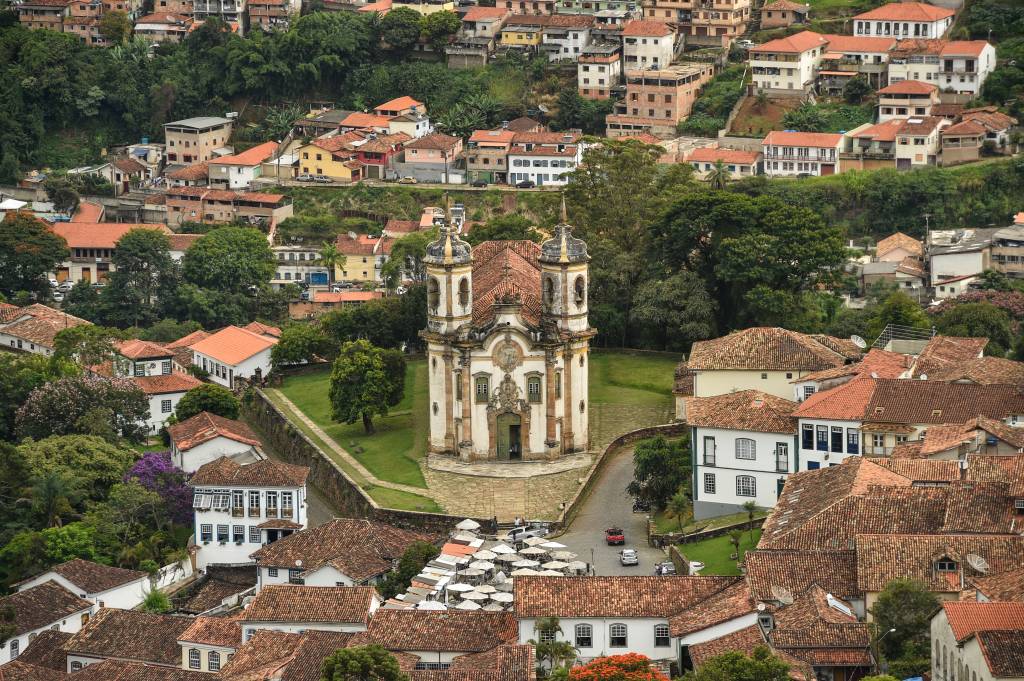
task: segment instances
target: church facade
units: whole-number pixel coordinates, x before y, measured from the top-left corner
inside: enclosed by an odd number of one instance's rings
[[[588,407],[589,340],[597,333],[588,323],[589,258],[585,242],[572,235],[563,211],[562,223],[557,226],[553,237],[541,245],[528,241],[489,241],[472,248],[446,224],[440,225],[440,238],[427,247],[427,328],[420,333],[427,344],[430,403],[430,453],[458,456],[461,460],[552,460],[569,453],[589,450]]]

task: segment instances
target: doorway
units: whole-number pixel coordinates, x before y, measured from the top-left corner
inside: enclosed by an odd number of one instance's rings
[[[521,431],[521,420],[517,414],[506,413],[498,416],[496,421],[497,433],[497,450],[496,455],[499,460],[522,460]]]

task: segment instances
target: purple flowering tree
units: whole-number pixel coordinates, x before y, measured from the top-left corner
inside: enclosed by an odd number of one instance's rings
[[[168,519],[179,525],[186,525],[192,523],[192,491],[187,485],[187,475],[172,462],[170,451],[145,453],[125,475],[125,482],[134,480],[143,487],[159,494],[166,504]]]

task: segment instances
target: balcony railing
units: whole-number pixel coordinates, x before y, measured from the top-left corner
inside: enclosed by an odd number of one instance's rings
[[[716,453],[707,453],[707,451],[704,455],[704,465],[709,466],[716,466]]]
[[[249,517],[260,517],[260,507],[253,507],[249,506],[248,513]]]
[[[278,507],[268,507],[267,509],[266,516],[269,518],[278,518]]]

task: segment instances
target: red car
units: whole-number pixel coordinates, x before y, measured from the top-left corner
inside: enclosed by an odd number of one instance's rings
[[[607,545],[620,545],[624,544],[624,531],[619,528],[609,528],[605,530],[605,538]]]

